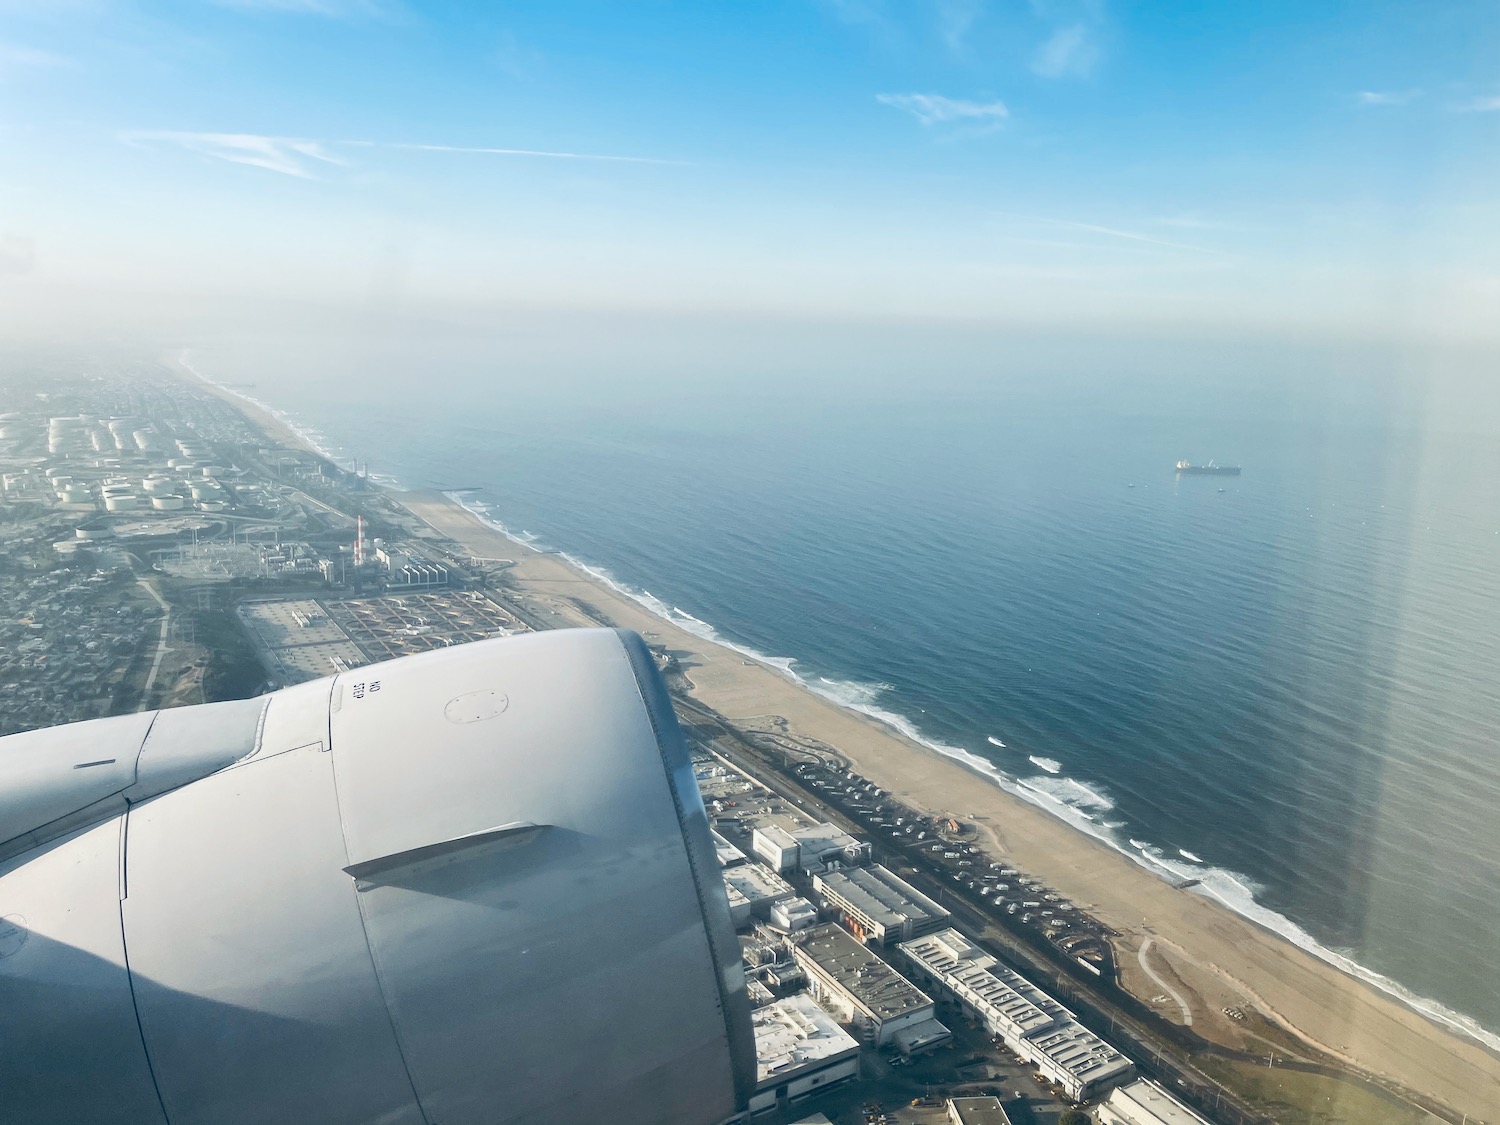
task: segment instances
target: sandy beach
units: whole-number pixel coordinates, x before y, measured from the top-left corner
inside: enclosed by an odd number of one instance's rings
[[[507,580],[532,608],[554,616],[559,626],[611,625],[633,629],[677,654],[697,699],[743,730],[765,729],[779,718],[788,733],[835,747],[861,775],[928,813],[955,814],[975,821],[996,852],[1082,906],[1124,937],[1117,947],[1124,984],[1143,999],[1162,995],[1158,1011],[1178,1023],[1191,1013],[1197,1030],[1213,1037],[1204,1024],[1225,1022],[1222,1006],[1249,1005],[1320,1050],[1467,1114],[1473,1123],[1500,1121],[1500,1058],[1472,1040],[1438,1026],[1411,1008],[1202,895],[1174,888],[1113,850],[996,786],[993,782],[877,721],[810,692],[777,669],[676,627],[556,556],[532,550],[499,532],[438,492],[388,493],[412,514],[478,558],[515,560]],[[311,449],[305,440],[279,419],[174,361],[172,367],[241,409],[274,440]]]
[[[1157,978],[1127,972],[1126,984],[1153,979],[1144,989],[1159,992],[1161,974],[1199,1018],[1217,1014],[1215,992],[1252,1004],[1276,1022],[1330,1053],[1481,1120],[1500,1120],[1500,1060],[1478,1044],[1432,1024],[1420,1014],[1201,895],[1173,888],[1107,847],[1008,793],[957,762],[923,747],[873,719],[823,699],[772,668],[675,627],[555,556],[539,553],[506,537],[438,493],[401,493],[394,497],[420,518],[479,557],[515,559],[509,580],[532,607],[554,615],[559,625],[608,624],[635,629],[678,654],[697,699],[743,729],[763,728],[774,716],[786,720],[790,732],[837,747],[859,773],[925,811],[974,816],[999,851],[1127,936],[1120,951],[1122,965],[1136,964],[1144,940]],[[1162,1014],[1181,1021],[1181,1008],[1175,996]]]

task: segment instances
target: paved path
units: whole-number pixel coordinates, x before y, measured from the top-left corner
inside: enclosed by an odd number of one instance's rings
[[[160,595],[153,585],[138,576],[137,581],[157,602],[163,610],[157,649],[153,663],[145,682],[140,710],[148,709],[151,696],[159,671],[168,647],[168,633],[170,621],[170,606]]]
[[[1193,1023],[1193,1017],[1190,1007],[1180,994],[1151,967],[1147,960],[1147,954],[1156,940],[1148,935],[1143,941],[1138,951],[1138,960],[1142,969],[1151,980],[1177,1003],[1181,1010],[1183,1024],[1190,1027]]]

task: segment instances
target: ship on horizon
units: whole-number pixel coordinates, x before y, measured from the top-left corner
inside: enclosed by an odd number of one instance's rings
[[[1195,475],[1241,475],[1241,466],[1222,466],[1211,460],[1206,465],[1196,465],[1184,460],[1179,460],[1174,467],[1178,474]]]

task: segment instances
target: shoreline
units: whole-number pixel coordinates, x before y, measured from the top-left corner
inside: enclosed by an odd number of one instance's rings
[[[998,785],[989,773],[933,749],[872,715],[847,707],[799,683],[786,671],[744,650],[694,634],[560,556],[500,531],[448,496],[433,491],[388,494],[423,522],[477,555],[493,555],[499,543],[518,559],[507,574],[516,591],[580,626],[603,620],[635,630],[674,651],[692,688],[691,695],[742,730],[760,730],[770,719],[785,719],[793,732],[835,748],[865,778],[931,814],[981,812],[977,826],[997,850],[1123,935],[1123,954],[1149,938],[1248,997],[1273,1021],[1330,1056],[1473,1116],[1500,1117],[1500,1056],[1375,986],[1297,946],[1285,937],[1203,894],[1175,888],[1134,859]]]
[[[962,747],[948,745],[924,736],[906,716],[852,696],[868,690],[857,684],[819,679],[840,691],[828,690],[794,670],[795,658],[769,656],[719,635],[713,626],[646,593],[633,591],[605,571],[523,533],[517,534],[486,515],[484,502],[473,508],[463,501],[461,492],[443,491],[441,496],[514,544],[558,558],[613,593],[638,604],[656,619],[681,628],[704,642],[725,648],[775,671],[802,690],[868,718],[920,748],[949,759],[987,783],[1059,821],[1171,887],[1211,901],[1271,937],[1287,943],[1418,1014],[1440,1032],[1474,1044],[1500,1059],[1500,1037],[1468,1016],[1410,991],[1402,984],[1321,943],[1294,920],[1261,905],[1238,872],[1208,865],[1194,854],[1178,849],[1182,862],[1147,841],[1129,839],[1127,848],[1098,817],[1037,787],[1032,780],[1009,774],[993,761]],[[1030,756],[1030,762],[1050,774],[1058,774],[1057,762]],[[1328,1055],[1342,1058],[1338,1049],[1327,1043],[1309,1040],[1309,1045]],[[1248,997],[1255,993],[1236,980],[1233,987]],[[1087,784],[1062,776],[1064,780],[1087,792]],[[1294,1027],[1283,1028],[1305,1039]],[[988,741],[1004,749],[1004,742]]]
[[[381,488],[388,498],[477,556],[494,555],[497,542],[519,558],[508,576],[522,594],[547,606],[568,624],[618,623],[674,650],[684,667],[695,697],[743,730],[774,717],[785,719],[797,733],[834,746],[863,776],[930,813],[982,811],[978,827],[998,851],[1122,933],[1121,958],[1148,942],[1169,946],[1187,969],[1216,977],[1266,1011],[1267,1017],[1331,1056],[1471,1114],[1500,1118],[1500,1059],[1461,1029],[1450,1028],[1397,993],[1301,947],[1290,937],[1205,894],[1177,889],[1163,879],[1153,858],[1124,852],[1061,816],[1009,790],[993,764],[966,751],[949,752],[922,739],[904,718],[837,698],[796,677],[789,667],[716,636],[711,626],[683,614],[699,630],[671,617],[671,606],[657,610],[598,570],[560,553],[546,552],[496,526],[448,495]],[[270,407],[215,384],[191,367],[184,352],[171,365],[245,413],[272,438],[326,457],[330,455]]]

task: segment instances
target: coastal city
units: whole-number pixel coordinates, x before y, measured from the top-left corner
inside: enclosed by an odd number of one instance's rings
[[[1262,1122],[1460,1121],[1446,1106],[1318,1050],[1247,1001],[1189,1004],[1185,982],[1090,910],[996,850],[981,813],[928,809],[862,775],[840,746],[800,736],[775,715],[755,724],[733,723],[694,695],[694,670],[674,646],[646,635],[678,709],[711,827],[753,1006],[758,1080],[745,1117],[767,1123],[1018,1125],[1249,1125]],[[438,647],[577,624],[621,625],[590,606],[516,582],[517,558],[479,555],[422,515],[424,503],[376,487],[359,465],[340,465],[247,414],[229,388],[213,387],[160,363],[91,362],[10,372],[0,383],[0,664],[7,698],[0,735],[131,711],[240,698]]]

